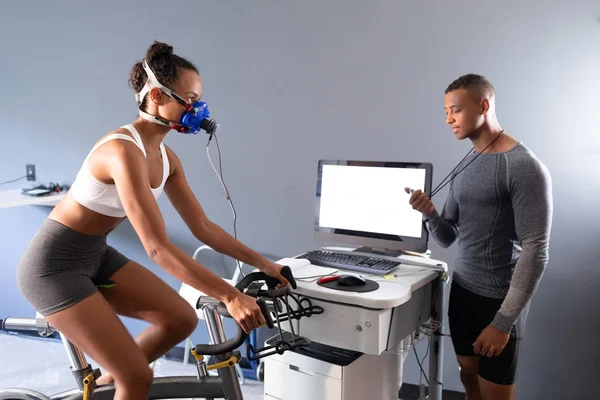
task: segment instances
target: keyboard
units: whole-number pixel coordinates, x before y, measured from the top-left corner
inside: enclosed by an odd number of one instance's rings
[[[361,272],[378,275],[384,275],[401,264],[400,261],[391,261],[375,257],[371,257],[367,256],[341,253],[323,250],[313,250],[296,257],[296,258],[309,260],[311,264],[326,267],[345,270]]]

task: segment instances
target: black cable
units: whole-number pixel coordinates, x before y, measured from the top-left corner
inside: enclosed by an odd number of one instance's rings
[[[27,175],[23,176],[22,177],[7,181],[3,182],[0,182],[0,185],[2,185],[10,183],[16,182],[25,178],[27,178]]]
[[[464,167],[460,170],[447,182],[445,182],[461,164],[474,150],[474,149],[469,150],[469,151],[457,165],[442,181],[431,193],[429,197],[430,199],[448,184],[454,180],[456,176],[466,168],[490,147],[494,143],[498,140],[498,138],[505,132],[502,130],[481,152],[477,153],[475,157]]]
[[[424,377],[426,381],[428,386],[429,386],[429,381],[427,375],[424,370],[422,363],[419,358],[416,350],[416,346],[414,342],[414,337],[412,347],[413,347],[413,351],[417,360],[417,362],[420,368],[422,376]],[[427,351],[428,351],[429,350],[429,346],[428,345]],[[427,353],[426,351],[426,356],[427,354]],[[424,362],[424,357],[423,360]]]
[[[275,316],[274,320],[278,333],[279,338],[275,345],[266,346],[261,348],[255,348],[249,342],[247,354],[247,359],[252,360],[257,360],[275,354],[282,354],[286,351],[304,348],[312,344],[311,340],[300,335],[300,321],[302,317],[310,317],[316,314],[322,314],[324,311],[322,307],[313,305],[309,298],[299,296],[289,292],[285,295],[279,296],[272,298]],[[281,323],[289,321],[290,331],[285,331],[291,335],[291,339],[287,340],[284,336],[284,330],[282,328]],[[294,309],[290,303],[290,297],[296,304],[299,309]],[[297,332],[295,332],[292,319],[297,319]],[[306,307],[303,303],[307,303]]]
[[[442,188],[446,185],[445,182],[456,170],[462,163],[473,151],[473,149],[470,149],[467,153],[461,160],[440,183],[438,186],[431,191],[430,198],[434,196]]]

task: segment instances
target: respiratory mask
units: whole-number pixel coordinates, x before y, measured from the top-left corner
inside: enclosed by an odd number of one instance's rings
[[[206,103],[202,101],[197,101],[192,104],[187,103],[183,98],[159,82],[147,63],[144,59],[142,64],[148,78],[146,83],[142,90],[135,95],[138,106],[139,115],[146,120],[162,125],[169,126],[178,132],[186,134],[196,134],[203,130],[212,136],[218,128],[218,124],[212,119],[210,119],[210,112]],[[145,96],[153,88],[157,88],[173,99],[184,108],[184,112],[178,122],[168,120],[158,116],[151,115],[142,110],[141,105]]]

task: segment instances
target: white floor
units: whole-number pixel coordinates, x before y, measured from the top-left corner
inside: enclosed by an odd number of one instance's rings
[[[51,340],[33,339],[0,333],[0,389],[13,388],[17,387],[35,390],[47,395],[51,395],[73,389],[76,385],[69,369],[70,364],[63,346],[61,342]],[[195,375],[195,366],[169,360],[159,359],[154,366],[155,376],[184,375]],[[254,400],[263,399],[263,384],[254,380],[247,379],[241,387],[245,400]],[[98,367],[94,360],[87,359],[94,368]]]

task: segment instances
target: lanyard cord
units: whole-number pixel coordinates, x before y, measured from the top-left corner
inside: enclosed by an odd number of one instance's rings
[[[453,173],[462,163],[474,150],[474,148],[470,150],[456,166],[442,181],[431,193],[429,197],[431,198],[447,185],[449,183],[453,181],[456,176],[466,168],[490,147],[504,132],[503,129],[496,137],[493,141],[492,141],[465,166],[456,173],[452,176]],[[449,181],[445,182],[451,175],[452,177]]]

